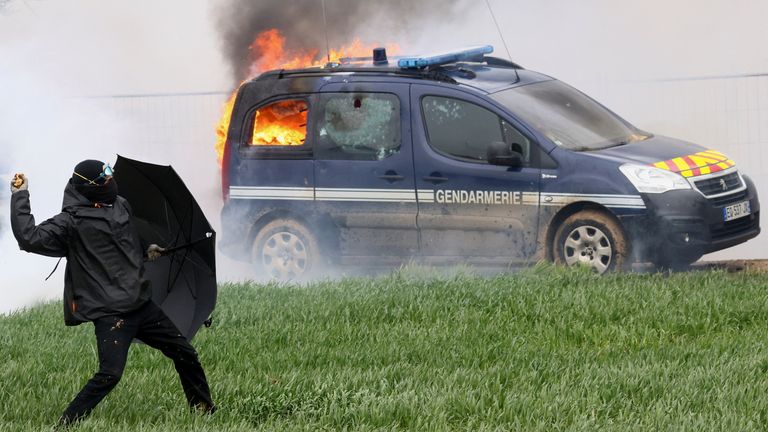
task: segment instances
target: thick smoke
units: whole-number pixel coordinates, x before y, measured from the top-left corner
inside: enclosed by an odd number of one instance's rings
[[[0,68],[0,90],[4,103],[0,108],[0,146],[4,154],[0,169],[1,186],[0,197],[0,257],[3,280],[3,297],[0,303],[0,313],[45,298],[57,297],[63,284],[63,261],[58,271],[46,283],[45,279],[56,263],[56,259],[21,252],[10,232],[8,209],[10,196],[8,189],[9,176],[16,171],[22,171],[28,176],[33,213],[39,223],[59,212],[61,207],[63,190],[75,164],[86,157],[114,161],[118,136],[125,132],[127,125],[84,106],[78,100],[58,97],[54,88],[21,68],[9,68]],[[46,104],[28,104],[30,100],[45,100]],[[30,124],[30,119],[35,119],[36,126]]]
[[[321,55],[325,53],[325,36],[322,1],[318,0],[300,0],[256,2],[249,0],[230,0],[218,10],[220,15],[218,25],[221,32],[225,57],[230,60],[235,82],[247,78],[251,59],[248,54],[250,46],[260,32],[273,28],[279,29],[286,38],[286,48],[317,49]],[[377,1],[345,0],[326,0],[327,34],[331,48],[345,44],[358,36],[363,42],[381,43],[398,42],[396,38],[414,31],[428,19],[429,23],[435,23],[454,14],[458,0],[399,0]]]
[[[56,2],[12,2],[0,14],[0,148],[0,271],[3,279],[0,289],[0,315],[40,300],[61,298],[65,260],[50,280],[44,281],[58,260],[21,252],[10,230],[8,175],[20,171],[29,175],[32,210],[38,224],[61,211],[63,190],[75,164],[84,159],[93,158],[114,163],[117,154],[161,164],[172,164],[196,196],[212,223],[216,226],[221,203],[218,169],[212,144],[215,124],[221,101],[214,96],[204,98],[198,97],[88,97],[92,96],[216,90],[225,88],[226,69],[215,42],[216,34],[211,25],[207,4],[185,12],[185,23],[196,32],[180,36],[178,31],[168,32],[164,7],[177,12],[188,3],[176,0],[174,5],[147,4],[137,12],[132,6],[79,0],[64,4]],[[218,274],[230,280],[237,277],[221,265]],[[193,110],[188,107],[189,99],[198,101]],[[206,59],[191,67],[197,56]]]

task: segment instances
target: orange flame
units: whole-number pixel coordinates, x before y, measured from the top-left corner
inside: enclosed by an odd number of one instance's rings
[[[303,145],[306,135],[306,125],[308,108],[306,102],[299,100],[290,100],[273,103],[256,111],[252,138],[249,145]]]
[[[219,163],[222,163],[224,148],[227,137],[229,124],[230,124],[232,112],[237,92],[233,92],[225,103],[222,110],[222,115],[219,122],[216,127],[216,142],[215,146]]]
[[[246,80],[250,79],[268,70],[281,69],[291,69],[322,66],[327,62],[328,58],[320,53],[318,49],[287,49],[285,37],[276,29],[270,29],[259,33],[249,48],[252,61],[249,70],[249,75]],[[301,124],[305,125],[307,110],[305,105],[302,120],[300,115],[286,117],[282,119],[270,119],[269,128],[254,127],[253,139],[251,145],[294,145],[302,142],[306,133],[306,126],[297,129],[297,125]],[[364,44],[359,39],[355,39],[349,44],[336,49],[331,49],[328,54],[331,62],[337,62],[346,57],[359,57],[370,56],[374,47],[381,46],[377,44]],[[236,90],[224,104],[221,118],[216,128],[217,138],[215,146],[220,163],[222,159],[236,94]],[[396,54],[399,50],[399,46],[391,43],[387,49],[390,54]],[[258,117],[253,123],[257,126],[263,119]],[[265,134],[256,138],[257,132]]]
[[[282,69],[293,69],[315,65],[321,66],[315,62],[318,53],[317,49],[304,50],[300,49],[290,51],[285,49],[285,37],[276,29],[270,29],[259,34],[249,48],[251,53],[251,63],[249,71],[251,77],[254,77],[267,70]]]

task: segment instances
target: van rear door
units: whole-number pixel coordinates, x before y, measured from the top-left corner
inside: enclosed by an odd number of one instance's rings
[[[315,176],[316,182],[315,198],[317,211],[331,216],[339,231],[341,255],[347,257],[375,257],[382,262],[405,259],[418,251],[416,220],[417,209],[411,144],[409,94],[409,84],[365,82],[331,83],[323,87],[319,94],[316,112]]]
[[[539,189],[540,170],[533,156],[539,149],[530,134],[515,120],[498,114],[499,110],[487,101],[464,91],[429,85],[412,85],[413,131],[415,171],[419,208],[417,220],[421,239],[420,246],[422,255],[437,257],[445,256],[480,257],[484,260],[506,262],[524,260],[535,253],[538,225]],[[523,154],[523,166],[513,167],[492,165],[487,162],[487,149],[491,143],[502,141]]]

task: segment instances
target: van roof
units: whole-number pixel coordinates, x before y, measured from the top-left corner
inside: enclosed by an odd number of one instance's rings
[[[255,78],[253,81],[302,77],[343,77],[347,78],[374,77],[386,77],[394,79],[403,79],[426,80],[445,83],[462,85],[474,88],[484,93],[492,93],[512,86],[545,80],[550,78],[542,74],[526,70],[516,63],[508,60],[484,55],[481,61],[466,61],[444,64],[417,69],[412,69],[397,67],[397,59],[386,64],[374,64],[371,57],[363,58],[343,59],[341,63],[332,63],[322,67],[314,67],[298,69],[284,69],[268,71]]]

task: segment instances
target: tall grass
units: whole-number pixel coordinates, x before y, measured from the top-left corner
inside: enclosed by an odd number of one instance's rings
[[[122,382],[76,431],[402,430],[617,430],[764,430],[768,425],[768,275],[712,271],[661,275],[622,274],[599,277],[587,271],[560,269],[544,265],[512,274],[484,278],[466,270],[444,273],[410,267],[380,278],[355,278],[298,286],[271,284],[223,285],[212,329],[202,329],[194,341],[204,363],[219,411],[211,417],[189,414],[171,362],[146,346],[133,346]],[[95,370],[96,358],[92,325],[64,328],[59,304],[50,304],[0,318],[0,430],[48,430],[72,397]]]

